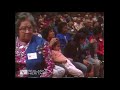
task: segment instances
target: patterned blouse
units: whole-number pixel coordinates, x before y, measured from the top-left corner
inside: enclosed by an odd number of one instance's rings
[[[27,47],[28,49],[29,43],[27,45],[23,45],[21,41],[17,38],[16,43],[15,56],[16,70],[16,77],[26,77],[29,75],[22,75],[20,74],[20,70],[26,70],[26,61],[27,57],[26,52]],[[51,77],[53,73],[54,63],[51,57],[51,51],[49,47],[49,43],[47,42],[45,42],[43,48],[43,52],[44,52],[43,56],[45,60],[45,63],[47,67],[45,69],[44,67],[44,72],[39,76],[42,77]]]

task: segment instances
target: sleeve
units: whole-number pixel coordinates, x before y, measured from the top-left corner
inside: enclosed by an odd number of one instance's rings
[[[47,67],[45,68],[43,73],[42,73],[40,77],[51,77],[53,73],[53,69],[55,64],[54,63],[51,56],[51,51],[49,45],[49,43],[47,42],[45,42],[43,48],[44,52],[44,56],[43,56],[45,60],[45,63]]]
[[[97,53],[101,55],[104,55],[104,51],[97,50]]]
[[[99,45],[98,43],[97,54],[104,55],[104,46],[103,45]],[[101,44],[102,44],[102,43],[101,42]]]
[[[54,61],[54,62],[61,63],[66,62],[66,59],[64,59],[60,58],[57,52],[52,51],[52,57]],[[61,52],[60,50],[59,52]]]

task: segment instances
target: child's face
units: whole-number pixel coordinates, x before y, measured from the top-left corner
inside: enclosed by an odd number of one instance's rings
[[[59,51],[60,49],[60,44],[58,44],[54,47],[54,51],[55,50]]]

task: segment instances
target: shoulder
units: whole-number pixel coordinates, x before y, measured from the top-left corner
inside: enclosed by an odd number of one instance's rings
[[[37,36],[38,35],[33,35],[32,40],[33,41],[39,44],[43,44],[48,41],[46,41],[46,40],[41,37]]]
[[[60,33],[55,36],[57,37],[63,37],[63,34],[60,34]]]
[[[57,34],[56,36],[59,40],[64,39],[64,35],[62,34]]]
[[[50,51],[52,52],[52,55],[57,55],[58,53],[58,52],[54,50]]]
[[[72,35],[69,33],[65,33],[67,34],[65,35],[70,37]]]

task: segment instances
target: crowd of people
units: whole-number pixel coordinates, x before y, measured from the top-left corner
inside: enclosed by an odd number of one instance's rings
[[[104,77],[104,13],[102,12],[29,12],[31,13],[25,12],[17,12],[15,16],[15,25],[16,35],[15,39],[16,39],[15,59],[16,67],[15,76],[18,77],[36,78],[43,77],[59,78],[68,77],[86,77],[84,78],[93,77]],[[39,73],[38,75],[38,71],[40,71]]]

